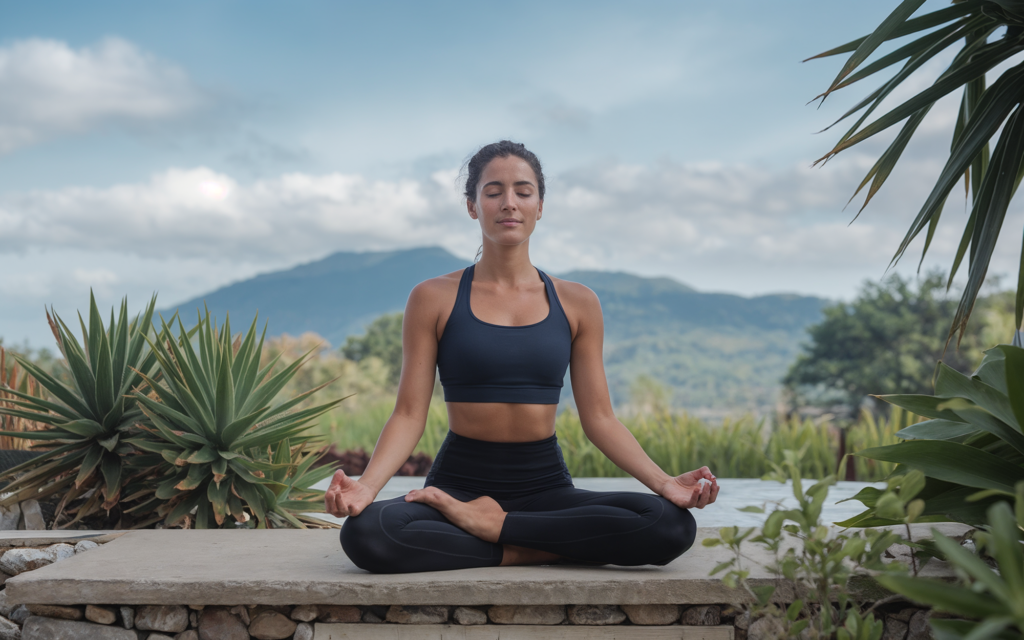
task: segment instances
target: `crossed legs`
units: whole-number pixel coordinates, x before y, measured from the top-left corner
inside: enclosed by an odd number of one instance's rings
[[[373,503],[359,517],[349,517],[342,529],[341,542],[348,556],[357,566],[375,573],[417,572],[512,564],[535,564],[562,559],[624,565],[666,564],[691,547],[696,532],[693,516],[657,495],[628,492],[593,492],[563,486],[512,500],[499,500],[449,488],[427,487],[403,497]]]

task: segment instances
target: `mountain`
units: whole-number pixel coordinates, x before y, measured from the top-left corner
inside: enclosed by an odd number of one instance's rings
[[[316,332],[335,346],[342,344],[347,336],[362,333],[366,325],[381,314],[403,310],[409,293],[414,286],[425,279],[464,268],[467,263],[437,246],[397,251],[356,253],[340,251],[321,260],[282,271],[265,274],[230,285],[174,306],[187,318],[205,303],[213,314],[222,319],[228,310],[236,321],[249,322],[256,313],[269,322],[268,333],[274,335],[286,333],[296,336],[308,331]]]
[[[793,295],[744,296],[700,292],[668,277],[648,278],[620,272],[574,271],[557,276],[592,288],[601,300],[606,328],[605,359],[612,398],[618,405],[629,400],[631,384],[644,373],[671,388],[674,404],[712,414],[749,410],[769,411],[778,395],[779,380],[796,356],[808,325],[818,322],[825,299]],[[337,347],[350,335],[362,333],[366,325],[381,314],[402,310],[411,287],[425,279],[464,268],[468,263],[440,248],[428,247],[397,251],[356,253],[340,252],[315,262],[236,283],[174,306],[188,317],[205,303],[212,313],[222,318],[228,310],[237,321],[249,321],[258,310],[262,319],[269,321],[269,334],[316,332]]]

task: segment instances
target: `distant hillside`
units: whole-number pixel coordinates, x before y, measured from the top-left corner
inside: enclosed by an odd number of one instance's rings
[[[807,326],[818,320],[825,301],[819,298],[790,295],[771,295],[749,298],[728,294],[699,292],[670,278],[648,278],[617,272],[575,271],[558,276],[587,285],[601,298],[606,328],[605,358],[612,398],[618,404],[628,400],[630,383],[645,372],[672,388],[676,405],[713,412],[769,409],[776,399],[780,379],[797,354]],[[251,318],[258,310],[262,319],[269,320],[270,334],[316,332],[338,347],[348,335],[361,334],[365,326],[380,314],[402,310],[411,287],[425,279],[466,267],[466,262],[437,247],[386,252],[338,253],[316,262],[238,282],[174,307],[190,314],[204,303],[220,318],[228,311],[239,320]]]
[[[234,319],[249,321],[259,311],[261,319],[269,321],[269,333],[299,335],[308,331],[316,332],[335,346],[341,345],[347,336],[362,333],[366,325],[380,314],[403,310],[410,290],[421,281],[465,267],[467,262],[436,246],[399,251],[358,253],[338,252],[321,260],[282,271],[265,274],[230,285],[174,306],[189,317],[206,302],[211,312],[221,318],[229,311]]]

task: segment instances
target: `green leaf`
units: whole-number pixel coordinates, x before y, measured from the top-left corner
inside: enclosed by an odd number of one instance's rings
[[[963,374],[943,363],[939,363],[938,372],[935,384],[935,395],[950,398],[962,397],[968,399],[999,419],[1003,422],[1013,427],[1020,433],[1020,424],[1016,418],[1007,395],[977,379]]]
[[[924,4],[924,0],[903,0],[897,8],[883,21],[879,27],[862,41],[844,65],[830,87],[825,93],[826,96],[839,85],[842,81],[847,76],[863,62],[884,42],[889,39],[897,28],[906,22],[914,12]]]
[[[872,459],[898,463],[922,471],[926,476],[975,488],[1013,491],[1014,484],[1024,478],[1024,469],[1008,462],[1002,458],[969,446],[945,441],[908,441],[893,445],[866,449],[855,455]]]
[[[929,395],[895,395],[881,395],[876,397],[888,403],[899,407],[919,416],[956,422],[965,422],[952,411],[939,409],[939,405],[943,404],[947,399]]]
[[[69,422],[59,425],[60,430],[61,429],[85,438],[94,438],[98,436],[105,435],[105,431],[102,425],[93,420],[87,419],[82,419]]]
[[[998,616],[1007,614],[1005,607],[987,595],[974,592],[968,588],[927,579],[893,575],[880,575],[875,579],[884,587],[921,603],[929,605],[939,610],[966,616],[975,617]]]
[[[1008,394],[1012,411],[1019,424],[1024,424],[1024,393],[1020,392],[1024,389],[1024,349],[1001,344],[993,350],[1002,354],[1005,365],[1005,381],[1008,389],[1013,389],[1014,393]]]
[[[932,419],[908,426],[894,434],[897,438],[905,440],[960,440],[979,431],[976,427],[968,423],[941,419]]]
[[[121,488],[122,465],[120,457],[114,454],[108,452],[103,455],[100,466],[105,485],[103,493],[107,501],[115,500]]]
[[[176,485],[175,488],[182,491],[188,491],[196,488],[205,480],[210,477],[210,465],[191,464],[187,468],[187,476]]]
[[[90,478],[98,466],[103,455],[103,449],[99,447],[89,447],[82,462],[75,480],[75,487],[81,487]]]
[[[216,450],[212,447],[208,446],[203,447],[188,457],[187,462],[191,464],[196,464],[211,463],[220,459],[220,458]]]

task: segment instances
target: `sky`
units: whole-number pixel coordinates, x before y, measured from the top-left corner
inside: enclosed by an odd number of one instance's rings
[[[852,225],[859,204],[844,206],[886,142],[885,136],[814,168],[845,128],[820,132],[877,84],[872,79],[832,95],[822,106],[810,102],[836,76],[843,59],[801,60],[873,30],[896,4],[893,0],[699,3],[671,1],[459,2],[224,1],[147,3],[101,1],[8,3],[0,20],[0,338],[43,347],[52,341],[43,311],[50,304],[66,318],[87,307],[90,288],[107,308],[125,295],[136,310],[156,291],[164,307],[250,276],[323,258],[331,253],[440,245],[469,261],[479,245],[479,228],[467,216],[459,185],[461,164],[481,145],[507,137],[524,143],[541,157],[549,185],[544,218],[530,242],[533,261],[551,273],[595,269],[669,276],[701,290],[753,295],[788,292],[851,300],[865,280],[878,281],[942,166],[957,108],[956,97],[937,104],[884,189]],[[948,268],[963,230],[963,200],[949,204],[924,265]],[[996,275],[1016,273],[1024,212],[1017,199],[990,269]],[[893,106],[930,83],[949,57],[927,67],[890,100]],[[919,241],[895,270],[913,276],[920,252]],[[933,0],[922,11],[944,6]]]

